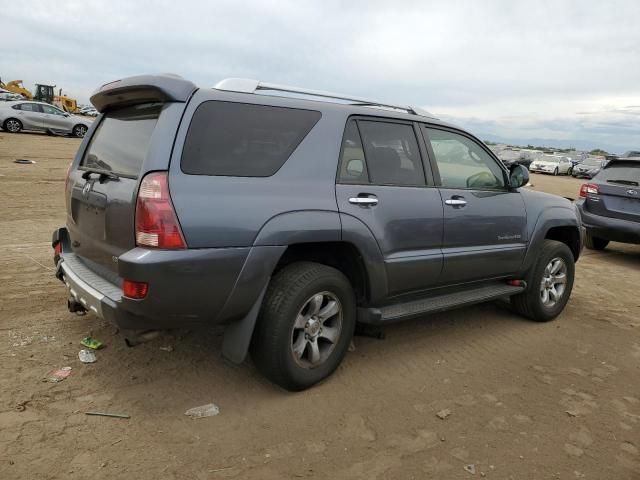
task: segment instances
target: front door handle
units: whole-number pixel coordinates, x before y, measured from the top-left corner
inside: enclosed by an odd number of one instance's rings
[[[457,197],[458,198],[454,197],[453,198],[445,200],[445,204],[456,207],[461,207],[466,206],[467,202],[463,198]]]
[[[352,197],[348,199],[351,204],[353,204],[363,206],[374,206],[378,204],[378,199],[374,197]]]

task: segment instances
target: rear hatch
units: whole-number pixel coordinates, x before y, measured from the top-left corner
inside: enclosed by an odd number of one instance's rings
[[[181,79],[150,76],[122,80],[102,87],[91,99],[103,114],[89,138],[85,148],[81,147],[71,167],[66,189],[67,211],[67,223],[73,252],[81,257],[89,267],[102,273],[118,273],[117,262],[120,255],[136,246],[135,231],[135,214],[137,193],[141,180],[148,171],[167,170],[174,138],[187,100],[196,87]],[[177,98],[172,97],[176,89],[168,92],[161,88],[167,86],[186,86]],[[135,80],[144,78],[142,85]]]
[[[584,206],[591,213],[607,217],[636,222],[640,222],[640,161],[630,161],[614,160],[601,170],[595,179],[600,194],[588,196]]]

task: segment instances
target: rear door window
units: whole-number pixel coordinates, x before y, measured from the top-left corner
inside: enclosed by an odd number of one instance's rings
[[[190,124],[182,154],[181,167],[184,173],[198,175],[254,177],[267,177],[276,173],[286,161],[319,120],[321,116],[320,112],[308,110],[217,101],[208,101],[199,106],[194,114]]]
[[[115,110],[106,114],[93,135],[80,165],[80,169],[86,168],[103,171],[131,178],[136,178],[140,172],[150,144],[152,134],[157,122],[161,109],[161,104],[142,104]]]
[[[372,184],[383,185],[418,186],[426,185],[423,167],[418,145],[413,126],[408,124],[374,121],[357,121],[361,133],[369,179]]]
[[[39,113],[41,112],[41,107],[37,104],[29,103],[26,103],[19,105],[19,109],[23,111],[27,111]]]

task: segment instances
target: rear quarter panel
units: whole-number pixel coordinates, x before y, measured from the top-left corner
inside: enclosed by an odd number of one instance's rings
[[[181,155],[191,119],[198,106],[204,101],[215,100],[301,108],[299,101],[285,98],[205,90],[199,90],[189,104],[177,135],[170,166],[170,186],[173,202],[189,248],[241,247],[254,245],[265,224],[267,229],[260,236],[259,245],[285,244],[296,239],[295,229],[306,224],[298,221],[306,215],[300,212],[326,212],[320,216],[323,220],[320,235],[329,239],[339,239],[340,231],[335,194],[335,175],[346,114],[342,111],[318,107],[322,117],[281,168],[271,177],[239,177],[188,175],[181,171]],[[289,235],[279,236],[280,228],[289,229]]]

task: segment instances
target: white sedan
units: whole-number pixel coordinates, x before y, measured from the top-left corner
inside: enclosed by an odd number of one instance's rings
[[[570,176],[573,165],[571,161],[567,157],[561,156],[543,155],[532,162],[529,168],[530,172],[543,173],[549,173],[555,175],[564,174]]]
[[[0,104],[0,126],[6,131],[10,133],[17,133],[23,130],[30,130],[50,132],[57,134],[72,135],[81,138],[85,135],[91,124],[91,121],[81,117],[67,113],[60,109],[44,102],[24,101],[13,101]]]

